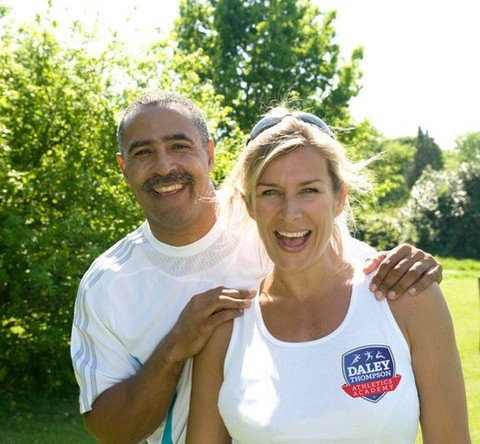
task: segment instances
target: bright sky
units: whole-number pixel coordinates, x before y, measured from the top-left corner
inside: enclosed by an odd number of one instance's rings
[[[476,0],[404,0],[400,1],[372,0],[312,0],[322,10],[337,10],[335,25],[339,46],[348,58],[353,47],[364,46],[362,93],[351,102],[352,113],[356,120],[367,118],[387,137],[415,136],[420,125],[443,148],[453,148],[455,136],[471,131],[480,132],[480,2]],[[153,37],[157,28],[163,31],[169,30],[177,13],[179,0],[54,0],[59,17],[79,19],[91,24],[95,17],[108,30],[115,30],[138,45]],[[16,17],[23,21],[31,19],[34,12],[43,10],[46,0],[6,0],[12,7]]]

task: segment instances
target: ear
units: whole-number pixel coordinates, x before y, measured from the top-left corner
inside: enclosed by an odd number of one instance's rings
[[[348,186],[345,182],[342,189],[337,192],[338,198],[336,205],[335,212],[335,217],[339,216],[341,214],[345,207],[347,201],[348,191]]]
[[[117,163],[121,170],[124,177],[124,179],[128,184],[128,174],[127,174],[125,161],[123,157],[122,153],[118,152],[117,154],[116,152],[116,157]]]
[[[215,145],[213,140],[211,139],[209,139],[206,149],[207,156],[209,168],[209,172],[213,172],[212,171],[214,167],[214,149]]]

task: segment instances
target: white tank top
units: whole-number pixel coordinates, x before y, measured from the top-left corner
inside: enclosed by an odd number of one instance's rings
[[[339,327],[326,337],[306,342],[283,342],[272,336],[264,325],[257,295],[254,304],[239,318],[235,319],[231,340],[225,360],[224,380],[219,397],[219,410],[234,443],[252,444],[283,443],[369,443],[414,443],[417,435],[419,416],[419,402],[407,343],[392,314],[387,301],[377,302],[368,288],[370,278],[359,271],[355,273],[350,304],[345,318]]]

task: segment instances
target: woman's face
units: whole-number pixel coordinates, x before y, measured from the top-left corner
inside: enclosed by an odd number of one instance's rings
[[[277,269],[289,271],[301,271],[317,264],[330,244],[335,218],[342,211],[345,199],[343,191],[334,192],[332,179],[328,171],[327,162],[322,155],[311,146],[306,146],[280,156],[275,159],[266,167],[257,184],[249,212],[252,218],[256,221],[261,238],[265,245],[267,252]]]

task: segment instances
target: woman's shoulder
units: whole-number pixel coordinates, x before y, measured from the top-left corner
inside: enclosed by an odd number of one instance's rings
[[[437,283],[434,283],[422,291],[415,294],[410,294],[406,293],[398,297],[394,300],[388,300],[389,307],[397,323],[409,342],[415,335],[422,334],[429,331],[432,327],[441,322],[449,315],[448,307],[442,292]]]
[[[415,294],[405,293],[393,300],[388,300],[391,309],[403,314],[414,315],[415,313],[419,316],[437,306],[445,304],[443,294],[438,284],[435,282],[427,288]]]
[[[200,361],[208,360],[211,363],[218,363],[219,369],[223,369],[224,362],[233,329],[234,320],[228,320],[219,325],[212,333],[205,346],[199,354],[196,359]]]

